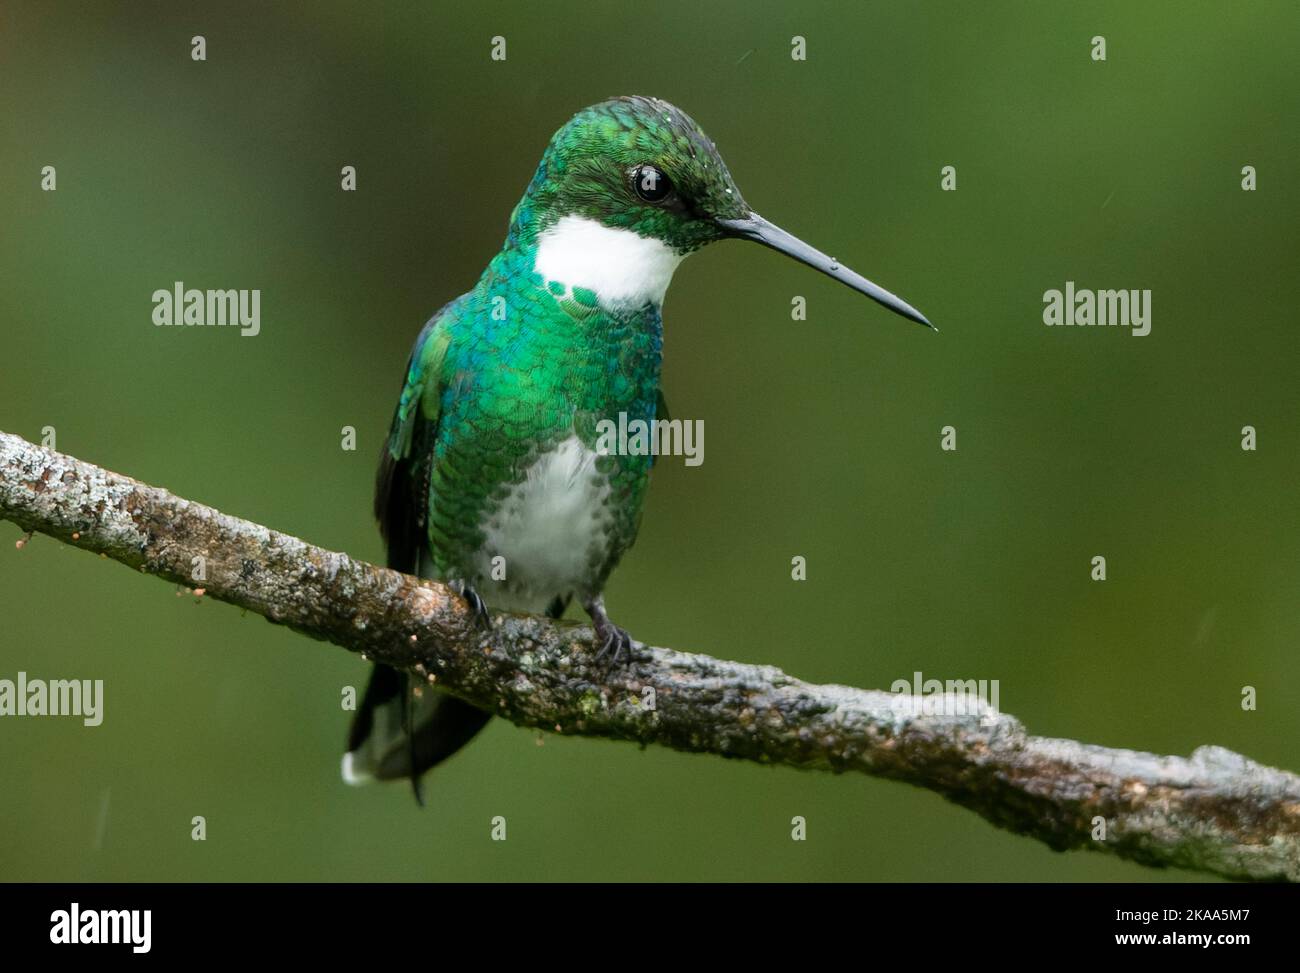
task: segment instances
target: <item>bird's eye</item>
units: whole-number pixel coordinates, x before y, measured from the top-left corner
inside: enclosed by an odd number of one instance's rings
[[[636,167],[631,173],[634,189],[639,198],[648,203],[661,203],[673,192],[673,185],[670,179],[658,168],[649,164],[643,164]]]

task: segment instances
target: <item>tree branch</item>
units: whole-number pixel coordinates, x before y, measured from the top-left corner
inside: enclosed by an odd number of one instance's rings
[[[449,589],[327,550],[0,432],[0,518],[188,587],[195,557],[205,558],[205,595],[257,612],[271,621],[406,670],[516,724],[807,769],[860,772],[921,785],[975,811],[999,827],[1039,839],[1055,849],[1093,848],[1152,866],[1177,866],[1237,878],[1300,881],[1300,776],[1263,766],[1219,747],[1203,746],[1185,759],[1028,735],[1017,719],[982,705],[965,707],[967,715],[931,715],[920,710],[918,697],[798,681],[774,667],[749,665],[661,648],[641,648],[633,661],[610,672],[592,662],[592,632],[584,625],[494,612],[491,632],[478,630],[464,602]],[[1094,840],[1097,818],[1105,818],[1105,840]]]

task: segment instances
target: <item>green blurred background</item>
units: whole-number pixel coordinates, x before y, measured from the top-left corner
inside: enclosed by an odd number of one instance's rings
[[[373,465],[415,333],[434,309],[470,286],[491,254],[550,134],[578,108],[617,93],[657,94],[684,107],[712,136],[756,209],[915,303],[943,329],[930,335],[791,261],[739,242],[712,247],[682,265],[666,302],[665,390],[675,416],[706,420],[705,465],[657,468],[639,540],[607,591],[613,616],[644,641],[781,666],[804,678],[878,688],[911,676],[1000,679],[1002,705],[1036,733],[1176,754],[1213,742],[1273,765],[1299,770],[1296,317],[1299,8],[1292,2],[1219,4],[777,4],[752,1],[579,4],[71,4],[9,1],[0,19],[0,429],[36,440],[54,425],[59,449],[338,550],[383,559],[370,511]],[[621,879],[1130,880],[1183,878],[1084,852],[1059,855],[914,788],[857,776],[833,777],[528,731],[499,721],[429,779],[424,811],[404,787],[349,789],[339,781],[342,685],[365,685],[362,660],[41,537],[17,553],[17,527],[0,525],[0,677],[104,678],[106,719],[96,730],[72,720],[0,720],[0,877],[81,880]],[[150,294],[173,283],[262,289],[262,334],[152,326]],[[1042,292],[1065,284],[1154,290],[1152,334],[1043,326]],[[358,192],[339,191],[341,165],[358,166]],[[1109,581],[1089,580],[1092,555],[1108,556]],[[958,452],[939,451],[940,427],[958,428]],[[489,841],[491,816],[508,818],[509,841]],[[958,192],[939,191],[941,166],[957,167]],[[791,816],[808,818],[809,841],[790,841]],[[1258,427],[1258,452],[1240,450],[1242,425]],[[207,63],[190,60],[191,35],[207,37]],[[792,555],[808,558],[808,581],[790,581]],[[1241,711],[1242,686],[1258,687],[1259,711]],[[45,164],[57,166],[58,192],[39,191]],[[808,321],[790,320],[791,296],[807,297]],[[208,841],[190,840],[191,816],[207,817]],[[1259,191],[1240,190],[1245,164],[1258,168]],[[495,34],[508,38],[505,63],[488,59]],[[1089,58],[1094,34],[1107,37],[1107,62]],[[342,426],[357,427],[358,450],[340,450]],[[808,61],[790,59],[794,34],[807,37]]]

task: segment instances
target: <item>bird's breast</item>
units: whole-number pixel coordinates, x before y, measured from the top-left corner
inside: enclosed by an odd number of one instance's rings
[[[494,606],[510,610],[542,612],[555,596],[583,589],[609,557],[613,520],[610,504],[611,485],[608,475],[597,469],[598,454],[574,434],[538,456],[499,501],[489,505],[481,524],[483,540],[476,558],[476,571],[484,580],[481,591]]]

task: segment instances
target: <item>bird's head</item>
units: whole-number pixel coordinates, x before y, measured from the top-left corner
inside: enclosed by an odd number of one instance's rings
[[[730,237],[751,240],[779,251],[838,280],[908,318],[929,326],[928,320],[910,305],[759,216],[747,205],[710,137],[684,112],[661,99],[632,96],[612,99],[582,110],[555,133],[512,220],[512,229],[526,245],[536,245],[535,269],[546,279],[592,290],[603,303],[627,305],[661,300],[673,270],[683,257],[709,243]]]

